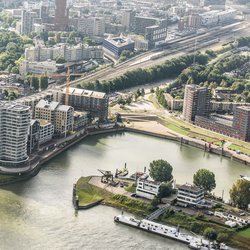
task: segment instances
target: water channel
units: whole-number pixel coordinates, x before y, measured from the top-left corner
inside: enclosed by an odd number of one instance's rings
[[[191,182],[193,174],[200,168],[206,168],[214,172],[216,176],[217,186],[215,192],[219,196],[224,189],[225,198],[229,197],[228,192],[233,183],[237,180],[240,174],[250,175],[250,168],[241,164],[219,156],[205,153],[198,149],[187,146],[180,147],[178,143],[156,138],[130,133],[95,136],[90,137],[81,142],[47,163],[37,176],[27,181],[0,188],[0,249],[39,249],[127,249],[187,249],[186,245],[120,225],[114,224],[113,217],[121,212],[117,209],[101,206],[85,211],[81,211],[76,215],[71,204],[72,186],[79,176],[98,175],[97,169],[105,169],[113,171],[117,168],[121,168],[126,161],[130,173],[141,170],[155,159],[165,159],[172,164],[174,177],[178,183]]]

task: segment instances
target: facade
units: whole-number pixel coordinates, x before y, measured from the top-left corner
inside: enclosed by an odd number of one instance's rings
[[[54,23],[56,32],[57,31],[64,31],[68,29],[69,21],[69,11],[67,5],[67,0],[55,0],[55,16]]]
[[[176,99],[172,96],[170,94],[166,93],[167,94],[164,94],[165,99],[167,103],[168,108],[173,111],[175,110],[179,110],[179,111],[183,109],[183,99]]]
[[[73,124],[74,120],[73,116],[74,110],[71,106],[61,105],[57,102],[49,102],[44,100],[40,100],[38,104],[36,105],[35,110],[35,119],[39,119],[46,120],[51,123],[54,127],[55,134],[58,135],[67,134],[68,132],[73,130]]]
[[[98,118],[101,120],[106,120],[108,116],[108,109],[109,101],[108,97],[105,93],[87,90],[74,88],[70,88],[69,93],[69,97],[68,101],[69,105],[73,107],[75,110],[80,111],[85,111],[90,113],[90,117],[94,118]],[[66,89],[62,90],[58,90],[54,92],[54,100],[61,103],[65,103],[66,95]]]
[[[28,148],[28,153],[31,154],[38,149],[39,145],[39,122],[37,120],[33,119],[31,119],[30,123],[29,132],[27,148]]]
[[[210,90],[204,87],[200,87],[196,85],[186,85],[185,90],[183,108],[183,119],[186,121],[190,122],[194,122],[195,120],[195,116],[203,116],[208,117],[210,112]]]
[[[82,128],[86,127],[88,123],[89,119],[89,113],[87,112],[83,112],[75,111],[74,114],[74,129],[75,131]]]
[[[20,26],[20,28],[19,32],[22,34],[28,34],[32,32],[33,30],[34,19],[37,17],[37,13],[35,12],[31,12],[27,10],[22,10]]]
[[[154,199],[154,197],[158,195],[160,186],[161,186],[161,182],[157,182],[148,180],[148,175],[144,174],[144,175],[139,178],[138,178],[137,182],[136,193],[137,196],[142,197],[149,199]]]
[[[57,70],[56,61],[52,61],[50,60],[42,62],[32,61],[34,62],[27,60],[23,60],[20,64],[19,69],[20,75],[24,76],[24,75],[28,73],[39,74],[44,74],[51,75],[57,72]]]
[[[135,12],[130,9],[126,9],[122,11],[122,15],[121,22],[122,26],[126,29],[125,30],[129,31],[133,28],[135,20]]]
[[[204,6],[210,6],[215,9],[225,9],[226,1],[227,0],[202,0],[202,1],[201,5]]]
[[[115,58],[119,58],[121,54],[124,50],[128,50],[133,52],[135,47],[135,42],[128,38],[120,37],[115,37],[117,38],[105,39],[104,40],[103,44],[104,52],[111,56]]]
[[[81,44],[79,44],[75,46],[71,46],[67,44],[62,44],[51,47],[48,47],[39,45],[34,47],[26,48],[25,53],[25,60],[31,62],[36,62],[34,61],[40,62],[50,60],[55,60],[58,58],[64,58],[67,62],[71,62],[84,60],[97,59],[103,59],[103,50],[101,46],[88,46]]]
[[[243,106],[241,107],[237,107],[234,114],[233,123],[233,128],[240,134],[241,140],[248,141],[250,141],[250,107]]]
[[[40,122],[39,123],[39,145],[41,145],[48,142],[52,140],[54,133],[54,127],[50,121],[40,119],[36,121]]]
[[[152,26],[157,24],[158,19],[156,18],[145,17],[139,16],[135,16],[135,30],[134,30],[136,34],[143,34],[144,36],[146,27]]]
[[[189,28],[197,29],[201,28],[202,23],[202,19],[200,15],[198,14],[192,14],[188,16],[187,19],[186,26]]]
[[[199,205],[203,205],[205,203],[204,194],[204,190],[196,186],[193,186],[189,184],[184,184],[178,188],[177,198],[177,202],[195,206]]]
[[[148,42],[148,46],[150,50],[151,49],[155,48],[158,43],[160,42],[164,42],[167,36],[167,29],[166,25],[158,26],[160,25],[153,25],[155,26],[150,26],[145,28],[145,38]]]
[[[20,168],[24,167],[28,160],[27,149],[28,136],[30,123],[30,107],[13,103],[5,102],[0,102],[0,165],[9,168]]]

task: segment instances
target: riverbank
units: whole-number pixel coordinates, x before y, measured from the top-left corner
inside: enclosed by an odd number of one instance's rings
[[[137,127],[126,126],[128,127],[120,127],[108,129],[95,129],[88,131],[84,133],[81,131],[74,135],[66,138],[59,143],[56,147],[54,146],[42,152],[40,152],[38,160],[36,164],[34,164],[32,169],[21,174],[21,175],[17,173],[12,175],[11,173],[6,174],[0,171],[0,186],[8,185],[17,182],[24,181],[37,175],[41,169],[43,165],[74,145],[81,141],[89,136],[110,133],[130,132],[159,138],[164,139],[171,140],[180,143],[180,145],[187,145],[192,146],[211,153],[226,157],[241,163],[245,165],[250,166],[250,159],[243,159],[242,156],[235,153],[230,152],[229,150],[225,150],[215,145],[211,145],[208,149],[206,142],[192,139],[194,138],[185,137],[185,138],[164,130],[159,132],[153,132],[156,130],[154,126],[149,127],[148,129],[144,129],[140,127],[136,128]]]
[[[142,218],[152,213],[156,208],[148,201],[144,201],[138,198],[132,198],[129,196],[124,195],[126,192],[124,187],[122,195],[119,186],[113,187],[108,184],[101,183],[101,177],[95,176],[89,176],[87,177],[81,177],[76,184],[76,194],[79,198],[79,207],[89,208],[98,204],[98,201],[102,200],[100,204],[122,209]],[[233,247],[236,247],[240,249],[248,249],[249,241],[248,237],[249,229],[242,230],[232,229],[221,222],[212,220],[209,216],[205,215],[201,210],[193,214],[187,214],[180,210],[176,210],[171,206],[169,204],[169,209],[161,216],[156,220],[161,223],[176,226],[194,233],[205,236],[207,228],[212,228],[215,233],[217,241],[224,242]]]

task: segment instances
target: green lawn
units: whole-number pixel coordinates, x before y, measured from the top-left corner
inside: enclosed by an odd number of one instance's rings
[[[134,193],[136,192],[136,186],[134,184],[130,184],[127,188],[126,186],[125,189],[127,192]]]
[[[237,144],[232,144],[227,148],[235,151],[239,150],[239,151],[248,155],[250,155],[250,149],[246,148],[247,147],[236,145]]]
[[[250,228],[247,229],[239,232],[238,235],[243,236],[241,237],[249,238],[249,245],[250,243]]]

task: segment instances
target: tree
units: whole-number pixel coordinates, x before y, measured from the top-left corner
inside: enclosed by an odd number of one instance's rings
[[[214,173],[206,169],[200,169],[194,174],[193,179],[193,183],[197,186],[204,189],[206,193],[207,192],[211,192],[216,186],[215,177]]]
[[[41,76],[40,81],[40,89],[44,90],[47,89],[48,85],[48,77],[46,76]]]
[[[249,204],[250,204],[250,182],[246,180],[242,179],[239,179],[232,187],[230,191],[230,196],[232,203],[242,209],[247,209]]]
[[[64,57],[57,57],[56,59],[56,63],[61,64],[65,63],[66,61]]]
[[[161,159],[159,160],[154,160],[154,161],[150,163],[150,177],[156,181],[165,182],[172,180],[173,176],[172,177],[172,172],[173,168],[172,167],[167,161]]]
[[[217,241],[220,242],[224,242],[228,240],[229,236],[227,233],[219,233],[217,237]]]
[[[172,188],[172,184],[170,183],[166,183],[168,184],[162,184],[159,189],[159,193],[158,195],[159,199],[161,199],[165,197],[167,197],[171,195],[173,190]]]
[[[217,233],[213,228],[209,227],[205,229],[204,232],[204,236],[210,240],[216,240],[217,237]]]

